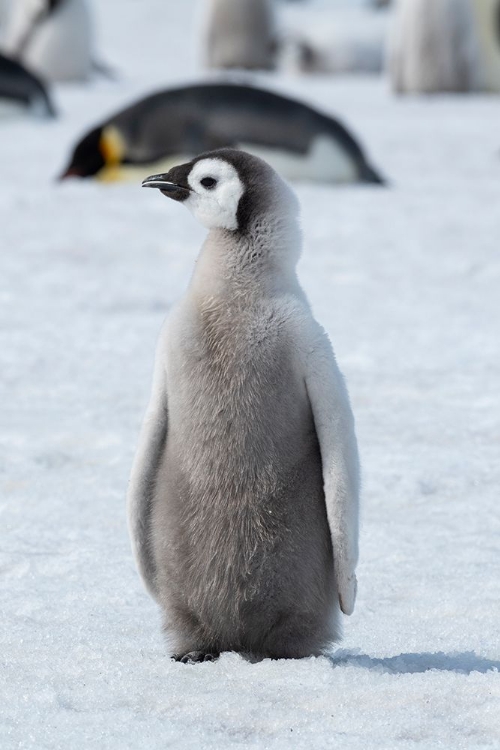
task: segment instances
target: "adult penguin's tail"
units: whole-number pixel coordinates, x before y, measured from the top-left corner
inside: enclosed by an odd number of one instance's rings
[[[387,186],[387,180],[378,173],[375,169],[365,162],[362,166],[360,172],[360,178],[362,182],[372,184],[377,184],[381,186]]]

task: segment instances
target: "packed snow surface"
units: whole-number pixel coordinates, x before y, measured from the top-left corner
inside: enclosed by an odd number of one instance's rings
[[[156,338],[164,315],[185,287],[204,232],[184,208],[134,183],[111,186],[88,182],[55,183],[76,138],[109,112],[160,85],[197,80],[193,3],[158,0],[107,0],[98,7],[99,55],[119,70],[119,79],[55,90],[61,118],[53,123],[14,119],[0,121],[0,412],[0,746],[2,750],[220,748],[496,748],[500,747],[499,545],[500,367],[499,344],[500,296],[500,98],[464,97],[395,100],[383,79],[267,76],[260,81],[338,114],[364,142],[374,163],[389,179],[389,188],[296,185],[303,212],[304,251],[298,272],[316,313],[329,332],[349,386],[356,419],[364,476],[359,598],[354,615],[345,621],[345,640],[329,657],[251,664],[231,653],[216,662],[187,666],[169,661],[158,611],[141,586],[132,558],[125,523],[124,498],[139,427],[148,398]]]

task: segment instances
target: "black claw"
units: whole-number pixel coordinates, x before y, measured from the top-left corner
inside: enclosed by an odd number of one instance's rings
[[[201,651],[193,651],[185,654],[174,654],[171,658],[175,661],[186,664],[193,664],[208,661],[213,661],[217,659],[219,655],[214,653],[209,653]]]

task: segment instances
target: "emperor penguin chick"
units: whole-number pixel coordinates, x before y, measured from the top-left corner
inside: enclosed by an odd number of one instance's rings
[[[465,92],[478,90],[480,86],[479,42],[474,17],[473,3],[467,0],[397,0],[394,15],[394,21],[388,49],[388,68],[393,90],[400,94],[429,94],[443,92]]]
[[[239,69],[257,69],[271,70],[275,68],[278,48],[278,38],[273,0],[205,0],[207,6],[205,10],[204,33],[204,42],[206,63],[208,68]]]
[[[93,32],[91,16],[88,0],[15,0],[11,5],[3,41],[4,50],[20,61],[30,70],[51,82],[72,81],[85,81],[89,79],[93,71],[92,53]]]
[[[210,659],[227,650],[274,658],[299,658],[323,653],[340,635],[340,610],[351,615],[356,595],[355,567],[358,555],[358,458],[353,419],[347,393],[326,333],[315,320],[294,271],[301,247],[297,198],[267,163],[242,151],[223,149],[203,154],[188,163],[144,180],[143,186],[158,188],[165,196],[185,204],[209,231],[186,294],[167,318],[158,345],[152,396],[140,438],[128,492],[128,520],[136,561],[145,585],[163,610],[166,631],[175,659],[186,662]]]

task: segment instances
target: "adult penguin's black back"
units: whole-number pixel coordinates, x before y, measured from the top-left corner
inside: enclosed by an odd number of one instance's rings
[[[39,111],[47,116],[54,117],[56,113],[48,93],[42,81],[18,62],[0,53],[0,99],[5,99]]]
[[[246,85],[227,83],[207,83],[159,92],[145,98],[112,117],[98,128],[100,135],[98,148],[102,165],[98,175],[106,179],[106,168],[113,168],[120,178],[118,167],[134,164],[154,165],[166,159],[174,163],[202,152],[224,147],[240,148],[265,159],[286,178],[336,183],[361,182],[382,183],[382,179],[368,162],[359,143],[339,121],[299,101],[269,91]],[[89,134],[77,146],[65,174],[91,176],[97,171],[89,172],[88,161],[97,162],[88,145]],[[95,143],[95,129],[91,137]]]

